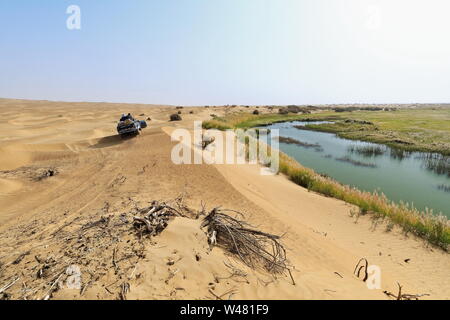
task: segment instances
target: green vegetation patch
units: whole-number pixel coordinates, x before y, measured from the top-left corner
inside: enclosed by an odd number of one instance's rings
[[[284,114],[269,113],[256,115],[251,114],[235,113],[221,118],[219,117],[204,123],[204,128],[216,128],[220,130],[239,128],[248,128],[268,125],[281,122],[298,121],[333,121],[333,123],[314,124],[298,127],[303,130],[312,130],[333,133],[343,138],[383,144],[405,151],[435,152],[445,155],[450,155],[450,108],[437,108],[397,109],[393,111],[370,111],[336,112],[327,110],[310,114],[298,114],[294,113]]]

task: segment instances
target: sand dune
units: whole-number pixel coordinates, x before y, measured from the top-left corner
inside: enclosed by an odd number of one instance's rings
[[[260,176],[257,165],[174,165],[169,158],[174,143],[168,134],[176,127],[191,128],[193,120],[209,119],[211,113],[223,114],[224,108],[186,108],[182,110],[183,122],[168,122],[169,115],[175,112],[175,107],[94,103],[66,103],[42,101],[0,100],[0,287],[16,276],[21,276],[20,282],[7,291],[12,299],[41,297],[48,289],[57,272],[45,278],[35,277],[47,260],[59,261],[58,267],[73,262],[73,251],[79,250],[77,242],[69,236],[80,229],[86,221],[94,221],[106,216],[118,216],[153,200],[170,200],[183,193],[188,207],[199,209],[202,203],[209,209],[218,206],[244,211],[249,222],[267,232],[287,235],[282,239],[293,268],[294,285],[289,277],[272,277],[264,272],[252,270],[219,248],[210,249],[204,231],[200,229],[200,220],[176,217],[160,235],[144,243],[145,256],[135,264],[126,259],[116,262],[127,277],[121,279],[111,263],[114,247],[126,257],[127,244],[141,245],[132,234],[102,249],[91,244],[92,260],[78,260],[85,290],[61,288],[53,293],[53,299],[117,299],[120,295],[121,285],[125,280],[130,286],[127,299],[215,299],[215,295],[233,299],[387,299],[382,290],[397,292],[397,281],[402,284],[404,292],[431,294],[423,298],[446,299],[450,298],[450,259],[448,254],[427,246],[423,241],[402,235],[397,229],[386,233],[383,223],[375,226],[369,217],[362,217],[356,222],[350,215],[351,206],[339,201],[308,192],[280,176]],[[131,112],[138,118],[153,119],[139,137],[123,140],[114,133],[117,119],[122,112]],[[382,289],[369,290],[364,282],[353,275],[354,266],[363,256],[372,264],[380,266],[382,273]],[[230,276],[230,264],[241,270],[247,276]]]

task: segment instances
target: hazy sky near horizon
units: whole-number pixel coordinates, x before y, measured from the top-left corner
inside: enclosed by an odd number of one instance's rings
[[[239,104],[292,104],[450,102],[450,1],[446,0],[133,0],[39,0],[1,0],[0,7],[0,97],[73,101],[97,101],[195,105]],[[66,26],[68,5],[78,5],[81,10],[81,30],[69,30]]]

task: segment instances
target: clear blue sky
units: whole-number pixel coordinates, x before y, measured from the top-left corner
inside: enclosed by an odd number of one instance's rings
[[[1,0],[0,7],[0,97],[77,101],[134,102],[189,105],[240,104],[288,104],[450,102],[450,0],[190,0]],[[68,30],[66,9],[71,3],[81,7],[81,30]]]

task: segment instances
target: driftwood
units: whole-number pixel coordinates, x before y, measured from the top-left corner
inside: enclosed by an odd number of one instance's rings
[[[210,244],[219,246],[232,253],[237,255],[243,263],[252,268],[261,267],[271,273],[278,274],[282,274],[290,271],[287,265],[286,254],[285,248],[279,242],[280,237],[253,229],[249,224],[227,215],[223,212],[229,212],[232,210],[222,210],[216,207],[203,220],[202,227],[208,227],[207,231]]]

